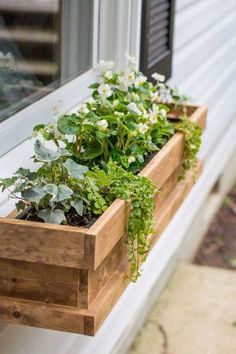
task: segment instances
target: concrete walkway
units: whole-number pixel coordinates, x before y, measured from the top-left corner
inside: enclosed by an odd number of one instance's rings
[[[186,264],[178,267],[176,272],[170,281],[158,302],[154,307],[148,318],[146,323],[139,334],[136,338],[135,342],[129,352],[129,354],[236,354],[236,271],[200,266]]]

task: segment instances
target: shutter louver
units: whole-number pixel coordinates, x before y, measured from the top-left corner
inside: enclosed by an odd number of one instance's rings
[[[140,70],[150,79],[153,72],[164,74],[167,80],[171,75],[172,48],[173,36],[174,1],[175,0],[143,0],[142,15],[141,45],[140,62]]]

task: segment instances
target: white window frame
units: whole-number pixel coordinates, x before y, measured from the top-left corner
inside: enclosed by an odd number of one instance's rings
[[[39,123],[48,123],[55,118],[55,110],[57,115],[75,108],[80,103],[91,95],[91,90],[87,87],[98,79],[96,71],[91,69],[53,92],[4,121],[0,125],[0,177],[2,178],[11,176],[19,167],[33,168],[33,162],[30,158],[33,154],[33,141],[28,139],[31,134],[33,126]],[[116,65],[116,69],[127,66],[127,62],[123,54],[127,52],[136,56],[137,62],[137,68],[139,63],[140,43],[141,13],[141,6],[142,0],[94,0],[93,39],[93,69],[99,60],[113,60]],[[0,193],[0,216],[7,216],[14,209],[15,205],[14,200],[8,198],[7,192]],[[117,16],[120,20],[113,27],[113,33],[105,28],[102,34],[99,27],[100,16],[114,18]],[[117,1],[116,6],[108,9],[104,4],[110,1]],[[120,26],[126,26],[126,31],[120,32]],[[115,42],[115,47],[110,44]],[[103,43],[99,42],[102,37]]]
[[[98,38],[99,30],[99,6],[100,0],[94,0],[93,13],[93,33],[92,56],[92,69],[89,70],[78,76],[74,79],[55,90],[49,94],[16,113],[2,122],[0,124],[0,157],[8,152],[28,138],[31,134],[33,127],[39,123],[47,124],[57,116],[71,109],[80,102],[86,99],[90,95],[91,91],[88,86],[97,80],[97,74],[93,68],[96,66],[98,59],[98,46],[99,42]]]

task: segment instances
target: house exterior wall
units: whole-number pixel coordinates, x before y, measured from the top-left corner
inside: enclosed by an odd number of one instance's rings
[[[236,55],[236,7],[235,0],[177,0],[175,21],[173,67],[172,82],[179,86],[181,90],[190,95],[194,102],[209,104],[209,117],[207,129],[204,135],[201,156],[206,160],[206,167],[203,175],[151,253],[143,268],[143,275],[137,284],[129,286],[95,338],[78,335],[19,326],[0,324],[0,354],[92,354],[125,353],[135,334],[142,324],[150,307],[162,289],[172,272],[177,262],[185,257],[182,251],[184,243],[186,252],[193,252],[200,239],[198,227],[198,221],[203,221],[203,217],[201,210],[206,210],[209,202],[209,195],[218,178],[223,175],[222,180],[225,181],[224,170],[226,165],[230,171],[230,182],[234,179],[235,175],[232,157],[236,151],[236,123],[235,119],[236,103],[235,95],[236,89]],[[119,50],[115,54],[118,59],[121,50],[130,49],[138,53],[140,43],[136,40],[140,29],[140,18],[137,22],[140,11],[140,0],[113,0],[117,2],[114,11],[125,9],[128,3],[129,19],[129,24],[125,33],[129,40],[124,44],[120,31],[115,31],[119,37],[117,43]],[[7,155],[0,159],[0,171],[12,172],[12,161],[21,161],[20,156],[24,155],[27,150],[30,156],[31,147],[30,143],[26,142]],[[0,203],[0,214],[4,215],[13,207],[5,198]],[[111,59],[113,53],[108,50],[104,59]],[[119,11],[120,23],[117,23],[118,29],[124,18]],[[103,7],[107,0],[101,0]],[[191,236],[194,242],[189,242]],[[222,195],[227,191],[225,187]]]

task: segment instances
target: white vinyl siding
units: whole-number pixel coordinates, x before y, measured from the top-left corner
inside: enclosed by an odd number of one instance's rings
[[[192,225],[204,202],[221,173],[230,156],[236,148],[236,123],[234,119],[236,108],[236,64],[235,60],[236,45],[236,0],[176,0],[176,7],[172,82],[177,84],[184,92],[192,97],[193,102],[209,104],[209,119],[204,138],[201,154],[206,159],[206,167],[203,175],[190,195],[183,205],[170,225],[154,248],[143,268],[143,275],[137,284],[131,284],[125,292],[102,327],[94,338],[78,335],[19,326],[0,324],[0,352],[6,354],[123,354],[145,318],[145,314],[152,302],[166,282],[180,256],[183,241],[190,236]],[[12,172],[11,161],[17,160],[21,164],[21,156],[30,149],[28,141],[25,146],[11,153],[0,161],[0,170]],[[108,56],[102,59],[123,58],[122,52],[117,53],[117,49],[122,50],[129,45],[125,42],[114,43],[114,51],[113,55],[102,41],[102,53],[108,52]],[[105,2],[115,2],[118,9],[131,2],[133,10],[139,0],[101,0],[101,6],[105,6]],[[5,200],[0,207],[0,215],[6,213],[9,207]],[[138,31],[132,28],[132,33],[126,33],[125,41],[133,34],[136,39]],[[132,48],[132,52],[140,52],[138,46],[134,47],[133,39],[128,47]],[[123,18],[119,12],[120,26],[131,7],[127,7]],[[107,43],[111,33],[104,28]],[[121,41],[119,30],[112,28]],[[116,20],[107,22],[116,25]],[[122,62],[117,65],[122,66]]]
[[[210,157],[215,147],[224,133],[233,121],[236,111],[236,102],[235,98],[236,86],[236,7],[235,0],[200,0],[196,1],[184,0],[177,0],[176,9],[174,37],[173,69],[172,82],[176,84],[182,91],[190,96],[193,102],[208,104],[209,110],[207,129],[204,136],[201,155],[206,160]]]

